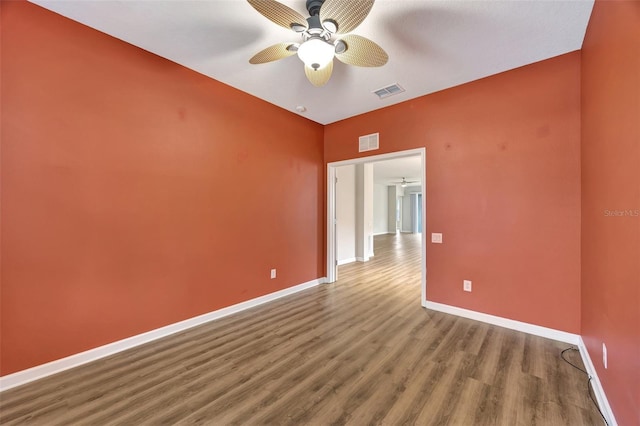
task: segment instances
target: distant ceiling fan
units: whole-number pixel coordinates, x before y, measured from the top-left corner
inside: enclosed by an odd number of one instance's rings
[[[402,186],[400,187],[406,187],[407,185],[415,183],[419,183],[419,181],[408,181],[404,178],[406,177],[402,177],[402,178],[401,182],[397,182],[394,184],[398,184]]]
[[[303,39],[301,43],[287,42],[279,43],[262,50],[250,59],[250,64],[260,64],[285,58],[297,54],[304,63],[305,74],[312,84],[319,87],[327,83],[331,76],[333,68],[333,58],[335,57],[345,64],[366,67],[378,67],[387,63],[388,55],[379,45],[365,37],[350,34],[342,36],[337,36],[353,31],[368,15],[375,0],[306,0],[306,7],[310,17],[306,18],[294,10],[275,0],[248,0],[249,4],[272,22],[301,34]]]

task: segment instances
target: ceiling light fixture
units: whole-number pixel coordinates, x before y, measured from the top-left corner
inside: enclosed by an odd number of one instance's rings
[[[416,183],[416,181],[407,181],[405,177],[403,177],[401,183],[400,181],[400,186],[403,188],[407,187],[410,183]]]
[[[299,58],[309,67],[317,71],[318,69],[323,68],[333,60],[334,56],[334,46],[320,37],[311,37],[299,46],[297,53]]]
[[[282,59],[296,54],[305,65],[304,72],[310,83],[317,87],[324,86],[331,78],[335,58],[348,65],[364,67],[380,67],[388,62],[388,54],[371,39],[350,33],[360,25],[370,12],[375,0],[306,0],[306,9],[310,16],[306,17],[277,0],[247,0],[252,7],[265,17],[280,26],[294,31],[301,35],[303,40],[301,44],[290,42],[277,43],[262,50],[249,59],[250,64],[261,64]],[[303,4],[302,0],[296,1]]]

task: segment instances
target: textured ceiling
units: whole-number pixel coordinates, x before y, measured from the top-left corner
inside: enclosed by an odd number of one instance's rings
[[[298,42],[300,36],[267,20],[243,0],[118,1],[72,0],[32,0],[32,2],[180,64],[295,113],[297,106],[305,106],[306,112],[300,114],[323,125],[528,64],[580,49],[593,5],[593,0],[501,0],[436,1],[428,0],[377,0],[370,14],[352,33],[368,37],[384,48],[389,55],[389,62],[381,68],[363,68],[345,65],[336,59],[333,76],[325,86],[316,88],[306,80],[302,62],[295,56],[267,64],[250,65],[248,61],[256,53],[267,46],[286,41]],[[407,90],[403,93],[381,100],[371,92],[397,82]],[[285,4],[307,17],[304,0],[281,0]]]

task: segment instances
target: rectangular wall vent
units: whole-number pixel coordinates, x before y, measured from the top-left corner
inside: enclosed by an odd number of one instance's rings
[[[401,93],[405,91],[405,89],[400,86],[400,85],[396,83],[380,89],[374,91],[373,93],[379,97],[381,99],[382,99]]]
[[[359,136],[359,152],[361,152],[379,149],[379,133],[375,133],[369,135]]]

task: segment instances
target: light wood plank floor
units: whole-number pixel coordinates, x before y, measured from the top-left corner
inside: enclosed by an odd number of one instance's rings
[[[318,287],[95,362],[0,394],[0,423],[45,425],[162,424],[261,425],[291,424],[484,425],[599,425],[603,423],[588,396],[585,376],[561,360],[559,355],[565,344],[421,308],[420,303],[420,241],[418,235],[395,235],[375,237],[376,255],[370,262],[341,266],[337,283]],[[568,352],[573,362],[582,366],[578,353]]]

